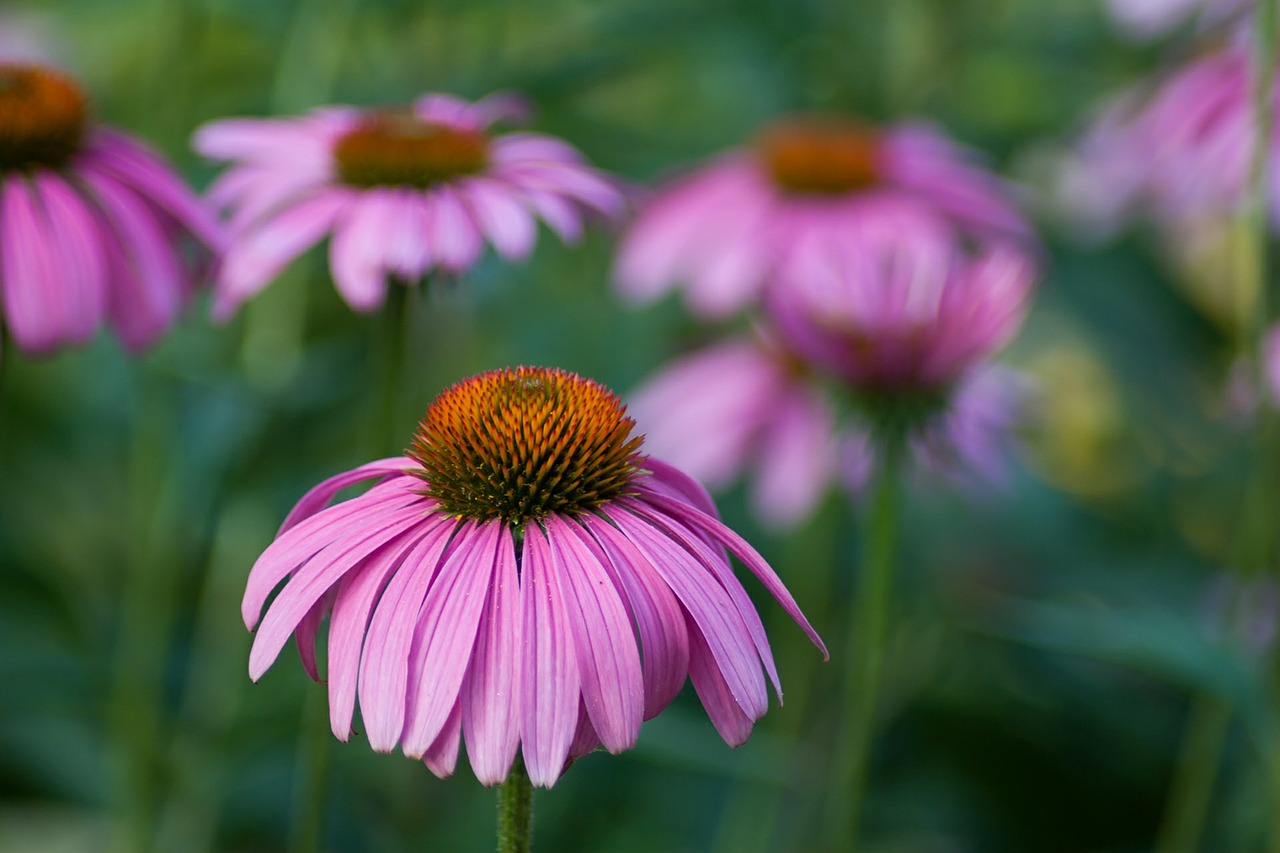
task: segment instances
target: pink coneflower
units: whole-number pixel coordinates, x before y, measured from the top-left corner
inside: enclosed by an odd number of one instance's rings
[[[452,774],[462,738],[477,779],[492,786],[505,780],[520,747],[532,783],[551,787],[570,759],[601,744],[613,753],[634,745],[641,723],[666,707],[689,675],[715,727],[729,744],[742,744],[767,706],[765,671],[778,691],[777,673],[760,619],[729,564],[725,548],[751,570],[820,648],[821,642],[773,571],[747,543],[720,522],[706,493],[683,473],[640,452],[641,442],[617,397],[594,382],[560,370],[517,367],[483,374],[446,389],[430,406],[405,457],[381,460],[329,479],[304,496],[251,572],[243,604],[245,623],[253,628],[271,591],[288,579],[262,618],[250,657],[250,675],[259,678],[294,632],[308,671],[317,678],[315,638],[322,615],[330,613],[327,677],[333,734],[348,739],[357,695],[370,745],[381,752],[399,747],[441,776]],[[379,482],[363,495],[325,509],[336,492],[368,478]]]
[[[945,224],[909,205],[884,205],[882,216],[846,233],[845,243],[825,253],[811,253],[793,267],[783,295],[769,301],[768,309],[787,347],[810,363],[834,375],[868,402],[916,403],[927,407],[946,395],[951,385],[1009,341],[1022,322],[1035,274],[1034,264],[1021,252],[997,244],[971,257],[956,248]]]
[[[145,348],[172,325],[220,243],[219,230],[197,200],[166,163],[137,140],[89,121],[86,98],[71,79],[38,65],[0,64],[0,292],[3,296],[3,324],[20,350],[35,355],[90,341],[104,322],[109,322],[129,349]]]
[[[415,283],[434,269],[458,275],[480,260],[486,240],[507,260],[524,259],[533,248],[538,218],[568,242],[578,238],[587,209],[611,216],[620,210],[621,193],[564,141],[533,133],[494,133],[489,126],[517,111],[512,98],[495,95],[472,104],[443,94],[427,94],[404,110],[327,107],[293,119],[223,119],[199,129],[193,144],[204,156],[234,162],[209,191],[211,200],[230,211],[234,240],[216,287],[214,315],[224,319],[273,279],[291,260],[330,234],[330,270],[341,295],[355,311],[372,311],[383,303],[388,276]]]
[[[849,121],[809,119],[781,123],[765,131],[752,149],[726,154],[698,172],[658,192],[623,239],[614,275],[624,294],[642,300],[653,299],[682,283],[692,309],[705,316],[720,317],[746,305],[795,263],[843,245],[846,234],[882,217],[886,206],[917,205],[948,223],[954,242],[1027,241],[1030,231],[997,178],[980,168],[966,152],[929,127],[909,125],[879,130]]]
[[[646,447],[715,492],[754,471],[751,495],[755,515],[770,525],[787,528],[808,519],[827,489],[836,484],[855,497],[862,495],[874,463],[869,424],[840,400],[840,384],[824,380],[814,369],[761,333],[752,337],[736,339],[677,358],[649,378],[632,396],[631,410],[646,438]],[[920,471],[919,482],[933,488],[941,477],[975,494],[1007,483],[1015,430],[1022,420],[1027,381],[1009,369],[985,366],[964,376],[910,438],[910,465]]]
[[[1248,195],[1254,134],[1249,51],[1243,42],[1203,56],[1177,70],[1156,85],[1127,90],[1107,106],[1081,142],[1059,181],[1058,192],[1068,210],[1104,236],[1137,215],[1152,217],[1176,232],[1199,221],[1222,218],[1238,211]],[[1269,171],[1268,211],[1274,218],[1280,211],[1280,171]],[[1269,143],[1271,151],[1280,150],[1280,128],[1278,124]]]
[[[728,486],[750,468],[756,469],[751,495],[756,514],[766,522],[783,527],[794,525],[808,516],[829,485],[837,478],[841,439],[837,436],[836,412],[823,387],[819,386],[804,365],[761,335],[724,342],[674,360],[649,379],[632,396],[631,408],[651,452],[691,475],[712,491]]]

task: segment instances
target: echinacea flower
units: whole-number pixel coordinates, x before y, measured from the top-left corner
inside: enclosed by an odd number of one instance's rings
[[[91,121],[85,96],[75,83],[56,71],[34,64],[0,64],[0,290],[3,300],[2,323],[20,350],[35,355],[89,342],[106,321],[131,350],[146,348],[173,324],[221,244],[220,230],[192,193],[160,157],[132,138]]]
[[[1220,220],[1239,211],[1247,198],[1256,132],[1252,105],[1250,59],[1246,43],[1235,43],[1200,57],[1154,84],[1129,89],[1107,104],[1065,164],[1056,189],[1067,211],[1103,237],[1138,217],[1152,218],[1174,235],[1184,235],[1199,222]],[[1280,173],[1269,170],[1268,213],[1273,218],[1280,214]],[[1267,144],[1271,153],[1280,150],[1280,124]]]
[[[472,104],[444,94],[427,94],[403,110],[325,107],[300,117],[277,119],[229,119],[211,123],[198,130],[193,145],[205,156],[234,163],[210,188],[209,199],[229,211],[234,239],[215,289],[214,315],[224,319],[269,283],[290,261],[329,235],[330,272],[342,297],[356,311],[369,312],[382,305],[389,276],[412,284],[434,270],[457,275],[472,267],[482,255],[486,240],[507,260],[522,260],[533,250],[538,218],[569,243],[579,238],[586,211],[614,216],[622,205],[619,189],[586,164],[580,152],[558,138],[527,132],[495,133],[490,125],[518,112],[512,98],[495,94]]]
[[[850,121],[831,118],[787,121],[766,130],[751,149],[727,153],[692,175],[659,190],[625,235],[616,263],[615,278],[623,294],[639,300],[651,300],[682,284],[690,307],[702,316],[721,317],[743,307],[812,253],[826,253],[843,245],[846,234],[883,217],[887,208],[915,205],[947,222],[955,244],[1030,243],[1030,230],[999,180],[974,162],[971,155],[931,128],[917,124],[877,129]]]
[[[462,739],[477,778],[489,786],[504,781],[519,749],[533,784],[551,787],[571,759],[601,744],[613,753],[634,745],[642,722],[667,706],[689,675],[715,727],[729,744],[742,744],[767,706],[766,672],[778,692],[777,674],[761,620],[731,568],[725,549],[745,565],[821,648],[821,642],[773,571],[747,543],[719,521],[707,493],[683,473],[640,452],[642,441],[615,395],[593,382],[557,369],[517,368],[485,373],[447,388],[430,406],[405,457],[380,460],[331,478],[304,496],[250,573],[243,604],[246,625],[257,626],[249,672],[257,680],[294,633],[309,673],[318,678],[315,643],[319,621],[329,613],[327,681],[333,733],[347,740],[357,697],[371,747],[422,758],[437,776],[452,774]],[[370,478],[379,482],[362,495],[326,508],[337,491]],[[258,622],[269,593],[285,583]]]
[[[1036,267],[1025,254],[997,244],[972,256],[957,249],[945,223],[908,206],[885,206],[884,215],[847,232],[845,245],[827,253],[812,253],[794,267],[784,293],[768,302],[769,314],[786,346],[819,369],[834,376],[870,405],[892,404],[903,415],[902,405],[929,408],[944,399],[954,383],[1010,340],[1024,319]]]
[[[646,439],[648,450],[689,474],[712,491],[728,486],[750,468],[756,469],[750,497],[756,514],[768,523],[784,527],[794,525],[809,515],[829,485],[837,478],[840,450],[835,407],[804,365],[761,333],[732,340],[672,360],[631,395],[630,409]]]
[[[858,410],[840,399],[842,388],[759,329],[754,336],[734,339],[676,358],[646,380],[631,396],[630,410],[646,437],[646,447],[715,492],[752,472],[751,499],[754,513],[765,523],[782,528],[794,526],[810,516],[827,489],[837,485],[856,498],[865,491],[874,460],[869,424]],[[1016,429],[1023,418],[1028,381],[1013,370],[988,365],[968,373],[950,389],[945,401],[910,435],[908,466],[918,473],[916,480],[931,489],[942,479],[976,495],[1007,484]]]

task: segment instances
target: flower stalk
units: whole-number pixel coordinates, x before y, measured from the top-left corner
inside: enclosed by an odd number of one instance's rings
[[[849,620],[844,702],[846,726],[840,737],[831,799],[828,804],[828,829],[835,837],[838,849],[855,850],[871,760],[872,743],[876,729],[888,631],[899,508],[900,469],[905,447],[905,436],[901,430],[889,429],[879,434],[877,461],[863,533],[863,550],[856,591]]]
[[[517,757],[506,779],[498,788],[498,853],[528,853],[531,849],[533,809],[532,804],[532,786],[522,761]]]

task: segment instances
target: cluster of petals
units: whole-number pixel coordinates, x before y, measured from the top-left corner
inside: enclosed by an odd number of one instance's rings
[[[639,301],[652,300],[681,285],[691,309],[703,317],[722,318],[757,299],[776,282],[787,279],[814,254],[840,251],[850,233],[870,226],[906,204],[949,222],[956,245],[999,242],[1030,243],[1030,228],[1011,201],[1008,188],[975,161],[975,157],[927,125],[910,124],[877,132],[876,181],[841,193],[799,193],[778,185],[755,151],[734,151],[722,156],[695,173],[658,190],[641,211],[623,239],[613,275],[623,295]]]
[[[616,216],[623,202],[619,188],[586,164],[580,152],[557,138],[529,132],[493,133],[488,129],[496,121],[519,116],[521,105],[509,96],[495,95],[470,103],[445,94],[427,94],[413,103],[411,115],[424,124],[482,134],[488,139],[487,161],[482,171],[448,178],[425,188],[403,185],[354,186],[341,181],[334,146],[379,112],[339,106],[320,108],[304,116],[278,119],[232,119],[213,122],[198,130],[193,144],[204,156],[233,163],[209,189],[210,201],[228,211],[234,240],[215,286],[214,317],[228,318],[295,258],[330,235],[329,266],[339,293],[355,311],[374,311],[384,300],[389,275],[413,283],[435,270],[454,275],[468,270],[481,258],[487,241],[504,260],[523,260],[533,249],[539,219],[568,243],[579,238],[587,212]]]
[[[0,172],[0,293],[3,299],[3,324],[19,349],[34,356],[90,342],[105,323],[111,325],[127,347],[136,351],[147,347],[172,326],[199,283],[207,277],[224,239],[219,227],[169,165],[143,144],[114,129],[90,126],[80,148],[62,168],[42,167]]]
[[[1136,217],[1147,215],[1174,229],[1237,212],[1246,198],[1256,134],[1253,118],[1249,51],[1244,43],[1232,43],[1220,50],[1201,56],[1156,83],[1125,91],[1104,108],[1065,165],[1056,190],[1067,211],[1099,236],[1106,236]],[[1268,202],[1273,217],[1280,211],[1280,174],[1271,169]],[[1280,150],[1280,131],[1277,127],[1268,143],[1270,152]]]
[[[648,447],[713,490],[723,488],[752,472],[751,496],[754,512],[765,522],[783,529],[805,521],[831,486],[840,487],[856,498],[864,491],[874,460],[869,427],[855,412],[839,410],[830,386],[763,333],[726,341],[676,359],[645,381],[631,396],[631,409]],[[972,492],[1003,486],[1008,480],[1013,436],[1026,410],[1027,382],[1019,373],[989,364],[967,374],[952,388],[942,411],[909,438],[911,466],[930,484],[942,478]]]
[[[250,658],[250,675],[259,679],[293,633],[311,677],[319,678],[315,644],[320,620],[329,615],[327,674],[332,730],[339,739],[349,739],[357,697],[371,747],[421,758],[440,777],[453,773],[462,741],[477,779],[489,786],[504,781],[519,749],[533,784],[551,787],[572,759],[600,745],[614,753],[634,745],[642,721],[659,713],[690,678],[716,729],[733,746],[746,740],[768,703],[765,673],[779,691],[775,667],[761,620],[731,568],[726,550],[742,561],[821,649],[819,639],[773,571],[747,543],[721,523],[707,494],[686,475],[651,457],[630,491],[589,513],[549,516],[525,524],[521,537],[500,520],[479,521],[448,514],[427,494],[408,457],[374,462],[329,479],[303,497],[251,571],[243,602],[245,624],[258,627]],[[370,478],[379,482],[359,496],[328,507],[336,492]]]
[[[768,304],[769,314],[787,348],[821,370],[838,377],[857,392],[906,393],[943,389],[1005,345],[1019,329],[1026,312],[1036,273],[1034,261],[1023,251],[998,242],[971,255],[958,247],[952,225],[909,204],[885,205],[880,216],[847,230],[843,244],[805,253]]]

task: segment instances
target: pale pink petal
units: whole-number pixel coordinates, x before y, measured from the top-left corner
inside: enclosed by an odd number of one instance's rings
[[[459,192],[466,202],[477,222],[499,254],[507,260],[522,260],[528,256],[534,245],[536,230],[533,217],[516,199],[509,190],[494,180],[476,178],[468,181],[460,187]]]
[[[44,207],[56,278],[65,295],[68,306],[66,334],[69,341],[82,344],[91,339],[102,323],[107,304],[107,263],[102,245],[106,236],[81,196],[52,171],[38,170],[34,176],[35,190]]]
[[[581,696],[571,630],[560,602],[564,594],[556,588],[561,579],[553,568],[549,545],[542,531],[532,524],[525,531],[521,581],[522,614],[525,637],[521,667],[521,734],[524,760],[531,782],[541,787],[551,787],[562,772],[577,726],[577,712]]]
[[[689,664],[690,676],[698,696],[717,731],[730,746],[737,746],[745,742],[750,736],[755,719],[759,719],[760,713],[753,716],[744,710],[726,679],[720,666],[694,619],[688,617],[688,629],[690,652]]]
[[[361,711],[370,745],[376,751],[387,752],[395,748],[401,737],[407,710],[410,653],[423,603],[439,568],[439,564],[456,526],[451,520],[437,515],[436,523],[405,557],[402,565],[387,584],[370,621],[362,655],[358,692]]]
[[[805,389],[797,389],[778,401],[772,422],[765,427],[760,438],[758,475],[752,490],[752,503],[761,518],[783,527],[794,525],[808,516],[832,479],[837,467],[837,451],[834,416],[824,398]]]
[[[570,524],[551,514],[543,521],[552,554],[551,570],[558,573],[555,588],[560,591],[575,648],[582,695],[595,730],[607,750],[616,753],[634,746],[640,727],[644,705],[644,692],[640,658],[629,615],[602,562],[590,548],[570,530]]]
[[[503,527],[499,521],[482,523],[466,522],[457,530],[455,546],[439,571],[423,603],[411,651],[407,708],[402,747],[406,755],[421,756],[437,738],[452,708],[456,706],[476,641],[481,615],[499,558],[498,553]]]
[[[477,779],[484,785],[498,785],[506,779],[519,746],[519,697],[521,693],[519,656],[523,643],[519,585],[514,542],[510,532],[503,527],[497,547],[496,562],[486,604],[483,609],[471,666],[461,697],[463,710],[462,723],[470,762]]]
[[[461,699],[456,699],[436,739],[424,753],[422,759],[430,771],[440,779],[451,777],[456,767],[461,739]]]
[[[433,255],[445,270],[452,273],[458,273],[467,269],[477,261],[483,249],[483,242],[477,225],[453,189],[441,186],[431,192],[428,198],[431,212],[428,237]]]
[[[68,340],[74,321],[74,308],[59,279],[59,268],[46,222],[37,202],[35,191],[24,178],[11,176],[4,183],[3,196],[0,200],[0,262],[3,266],[3,297],[6,323],[17,345],[25,351],[38,354],[48,352]]]
[[[355,310],[366,313],[375,310],[383,303],[386,292],[386,261],[388,232],[393,226],[394,207],[392,190],[376,188],[357,194],[336,225],[330,247],[330,265],[336,287],[345,301]]]

